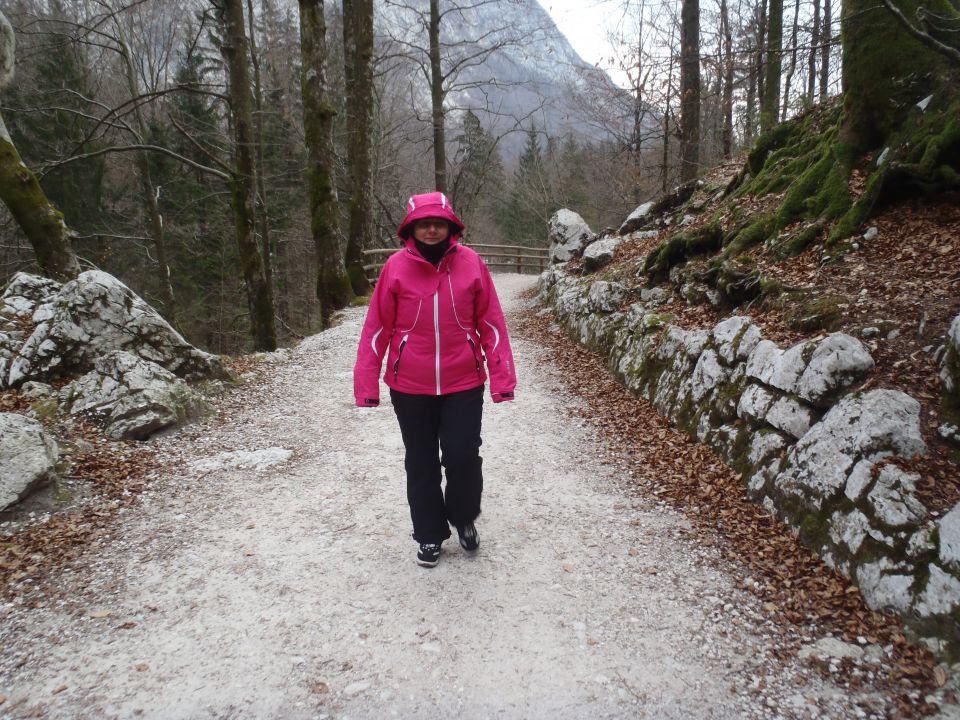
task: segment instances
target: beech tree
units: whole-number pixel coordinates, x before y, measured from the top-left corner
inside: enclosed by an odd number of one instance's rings
[[[369,290],[362,251],[373,246],[373,197],[371,148],[373,139],[374,111],[373,55],[374,51],[373,18],[373,0],[343,0],[343,35],[346,90],[348,187],[350,192],[348,213],[349,223],[346,244],[346,265],[353,292],[359,295]]]
[[[700,13],[699,0],[682,0],[681,9],[681,133],[681,182],[686,182],[695,178],[699,169],[700,143],[700,108],[701,98],[700,75]]]
[[[336,112],[326,87],[325,62],[325,42],[326,28],[323,0],[299,0],[302,65],[301,73],[305,140],[308,151],[308,192],[311,217],[311,230],[315,244],[317,260],[317,297],[321,304],[321,315],[326,323],[333,311],[345,306],[352,297],[351,284],[344,264],[333,160],[333,123]]]
[[[33,173],[23,163],[0,115],[0,197],[6,205],[33,247],[41,272],[56,279],[69,280],[79,274],[80,268],[76,255],[70,243],[70,232],[62,215],[50,202]],[[13,78],[15,59],[15,39],[13,29],[3,12],[0,10],[0,89],[7,86]]]
[[[766,132],[779,122],[779,109],[781,82],[783,15],[783,0],[769,0],[769,9],[765,58],[765,83],[761,102],[760,119],[761,132]]]
[[[271,351],[277,348],[272,292],[255,235],[254,181],[252,101],[243,5],[241,0],[224,0],[218,9],[222,14],[224,37],[221,50],[227,66],[231,116],[234,141],[234,169],[229,182],[231,191],[236,239],[247,292],[251,331],[255,350]]]

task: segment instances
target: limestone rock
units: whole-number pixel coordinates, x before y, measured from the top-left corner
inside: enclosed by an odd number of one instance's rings
[[[837,511],[831,516],[830,531],[831,540],[837,545],[844,546],[854,556],[859,550],[864,540],[868,535],[871,528],[869,520],[862,512],[855,510],[847,515]]]
[[[812,645],[805,646],[799,650],[798,655],[800,659],[814,658],[819,659],[859,659],[863,657],[865,651],[859,647],[832,637],[823,637]]]
[[[730,379],[731,370],[719,364],[717,353],[711,349],[707,349],[700,356],[691,378],[691,393],[693,400],[698,402],[719,385]]]
[[[833,498],[842,490],[855,463],[863,459],[875,461],[890,455],[911,456],[927,452],[920,430],[920,406],[916,400],[898,391],[882,389],[845,397],[802,437],[789,453],[787,468],[777,479],[777,486],[785,493],[804,499],[810,508],[819,509],[824,501]]]
[[[954,404],[960,407],[960,314],[952,322],[947,335],[945,351],[942,362],[940,376],[945,393],[949,395],[955,395]]]
[[[960,566],[960,502],[939,520],[939,560],[946,565]]]
[[[769,340],[761,340],[752,351],[748,357],[746,371],[748,378],[753,378],[767,385],[771,385],[771,379],[783,352],[775,343]]]
[[[228,377],[229,373],[217,357],[192,347],[148,304],[113,276],[98,270],[91,270],[80,274],[77,278],[63,285],[56,294],[39,304],[33,314],[33,320],[38,323],[0,379],[0,386],[16,386],[28,380],[44,380],[89,371],[98,357],[115,350],[123,350],[159,365],[180,377],[191,379]]]
[[[7,317],[24,319],[32,316],[37,305],[58,292],[62,284],[50,279],[18,271],[11,279],[0,298],[0,314]]]
[[[607,313],[616,311],[622,303],[626,295],[626,289],[621,283],[602,281],[598,281],[591,284],[588,294],[588,302],[593,311]]]
[[[893,465],[886,465],[881,468],[873,488],[867,497],[874,510],[875,517],[888,527],[914,526],[926,517],[928,511],[915,497],[917,481],[920,477],[915,473],[908,473]]]
[[[35,488],[53,478],[58,455],[57,444],[36,420],[13,413],[0,413],[0,487],[0,510],[6,509],[26,496]]]
[[[911,594],[910,590],[913,583],[913,578],[907,568],[898,566],[887,558],[881,557],[877,562],[861,565],[857,570],[856,574],[860,589],[869,607],[875,610],[891,609],[902,612],[908,609],[911,603]]]
[[[594,271],[612,262],[616,248],[621,244],[622,239],[618,237],[610,237],[590,243],[585,250],[583,254],[583,258],[584,266],[587,271]]]
[[[816,418],[812,410],[791,397],[783,396],[776,400],[769,408],[765,416],[765,421],[775,428],[797,439],[801,438],[809,429]]]
[[[795,391],[800,397],[814,404],[820,404],[831,399],[844,390],[864,378],[874,366],[874,362],[866,348],[860,341],[844,333],[833,333],[818,344],[797,383]]]
[[[633,232],[647,225],[651,219],[650,212],[653,206],[653,202],[647,202],[642,204],[632,211],[625,220],[619,229],[619,234],[622,236]]]
[[[715,326],[712,332],[718,355],[729,365],[747,359],[760,341],[761,337],[760,330],[751,322],[750,318],[741,316],[733,316],[722,321]]]
[[[91,415],[105,426],[105,432],[112,437],[143,440],[159,430],[184,422],[204,410],[204,403],[200,396],[175,375],[156,364],[122,351],[114,351],[97,359],[94,369],[61,390],[61,398],[71,414],[82,413]]]
[[[960,581],[932,563],[929,567],[929,579],[926,587],[917,599],[914,609],[922,618],[950,613],[960,602]]]
[[[548,237],[550,244],[549,255],[551,262],[558,263],[566,262],[573,258],[580,251],[593,235],[588,225],[579,214],[567,209],[560,209],[550,219],[548,225]]]
[[[741,395],[737,409],[737,414],[741,419],[748,420],[756,424],[764,422],[768,411],[777,399],[772,392],[761,385],[749,384]]]

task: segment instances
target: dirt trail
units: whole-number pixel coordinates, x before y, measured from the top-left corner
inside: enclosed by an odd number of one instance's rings
[[[479,555],[470,558],[449,541],[437,569],[416,567],[404,490],[401,440],[387,395],[379,410],[352,407],[352,365],[364,309],[350,309],[341,324],[271,362],[264,378],[223,400],[218,418],[156,442],[169,471],[155,480],[140,504],[122,515],[113,532],[63,574],[60,593],[40,599],[36,608],[14,603],[3,607],[0,716],[74,718],[489,718],[638,718],[854,717],[853,700],[830,684],[769,656],[771,631],[752,596],[735,588],[729,569],[677,512],[635,494],[628,476],[585,426],[563,410],[572,403],[541,350],[520,339],[513,343],[520,382],[517,402],[485,405],[483,454],[486,483]],[[532,278],[502,274],[496,280],[509,317]]]

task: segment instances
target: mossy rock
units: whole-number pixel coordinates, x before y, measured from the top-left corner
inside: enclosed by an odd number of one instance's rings
[[[806,332],[826,331],[831,332],[838,329],[842,324],[844,316],[844,306],[850,305],[850,299],[845,296],[833,294],[814,295],[802,292],[795,292],[781,296],[779,303],[785,312],[785,318],[789,327],[794,330]]]
[[[651,283],[657,283],[667,279],[670,269],[675,266],[686,262],[694,256],[716,251],[720,249],[724,231],[718,223],[703,226],[697,229],[675,235],[661,244],[648,255],[643,266],[643,272]]]

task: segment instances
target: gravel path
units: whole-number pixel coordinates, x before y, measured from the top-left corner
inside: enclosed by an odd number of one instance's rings
[[[86,556],[63,573],[60,593],[3,608],[0,716],[75,718],[489,718],[703,718],[855,716],[851,699],[818,676],[772,659],[769,627],[752,596],[736,588],[729,569],[679,514],[636,493],[622,468],[583,424],[563,410],[575,402],[560,389],[558,370],[528,341],[513,342],[520,383],[517,402],[484,406],[485,494],[480,553],[471,558],[449,541],[437,569],[416,567],[403,479],[402,445],[389,401],[377,410],[352,407],[352,366],[364,308],[346,311],[341,324],[273,360],[263,378],[224,398],[217,419],[155,442],[168,469]],[[509,317],[533,278],[500,274],[496,280]]]

